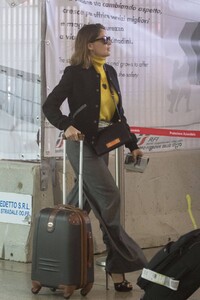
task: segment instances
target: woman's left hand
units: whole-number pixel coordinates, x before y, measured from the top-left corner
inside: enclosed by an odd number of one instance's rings
[[[136,149],[131,152],[134,160],[135,162],[137,159],[137,157],[141,156],[139,157],[143,156],[143,154],[142,150],[138,149]]]

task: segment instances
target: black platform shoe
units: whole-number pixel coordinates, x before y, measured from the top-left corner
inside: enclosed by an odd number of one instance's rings
[[[123,281],[121,282],[114,282],[113,278],[111,273],[107,272],[106,273],[106,288],[108,291],[108,275],[112,278],[114,285],[115,290],[119,292],[129,292],[131,291],[133,287],[132,287],[131,283],[126,280],[124,274],[122,274],[123,278]]]

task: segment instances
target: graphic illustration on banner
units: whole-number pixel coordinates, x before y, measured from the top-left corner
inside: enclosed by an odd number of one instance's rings
[[[12,193],[8,193],[0,192],[0,222],[7,223],[19,224],[24,225],[30,225],[31,221],[32,209],[32,196],[30,195],[18,194]]]
[[[196,85],[200,85],[200,43],[199,45],[200,37],[200,23],[192,22],[186,22],[180,34],[179,38],[179,42],[181,47],[185,53],[187,58],[188,68],[189,66],[188,74],[188,78],[190,83]]]

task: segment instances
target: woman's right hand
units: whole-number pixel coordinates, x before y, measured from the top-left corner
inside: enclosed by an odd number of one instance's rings
[[[68,139],[74,141],[78,141],[79,139],[79,134],[81,134],[81,132],[79,130],[72,126],[70,126],[65,130],[64,134],[67,140]]]

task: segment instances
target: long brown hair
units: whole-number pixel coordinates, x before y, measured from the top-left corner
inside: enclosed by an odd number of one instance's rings
[[[92,24],[84,25],[79,31],[76,38],[75,43],[75,50],[72,56],[70,61],[71,65],[77,65],[81,64],[82,66],[86,68],[90,66],[91,65],[90,56],[90,52],[88,48],[88,43],[89,43],[95,40],[99,35],[101,29],[105,30],[104,26],[98,23],[96,24]]]

